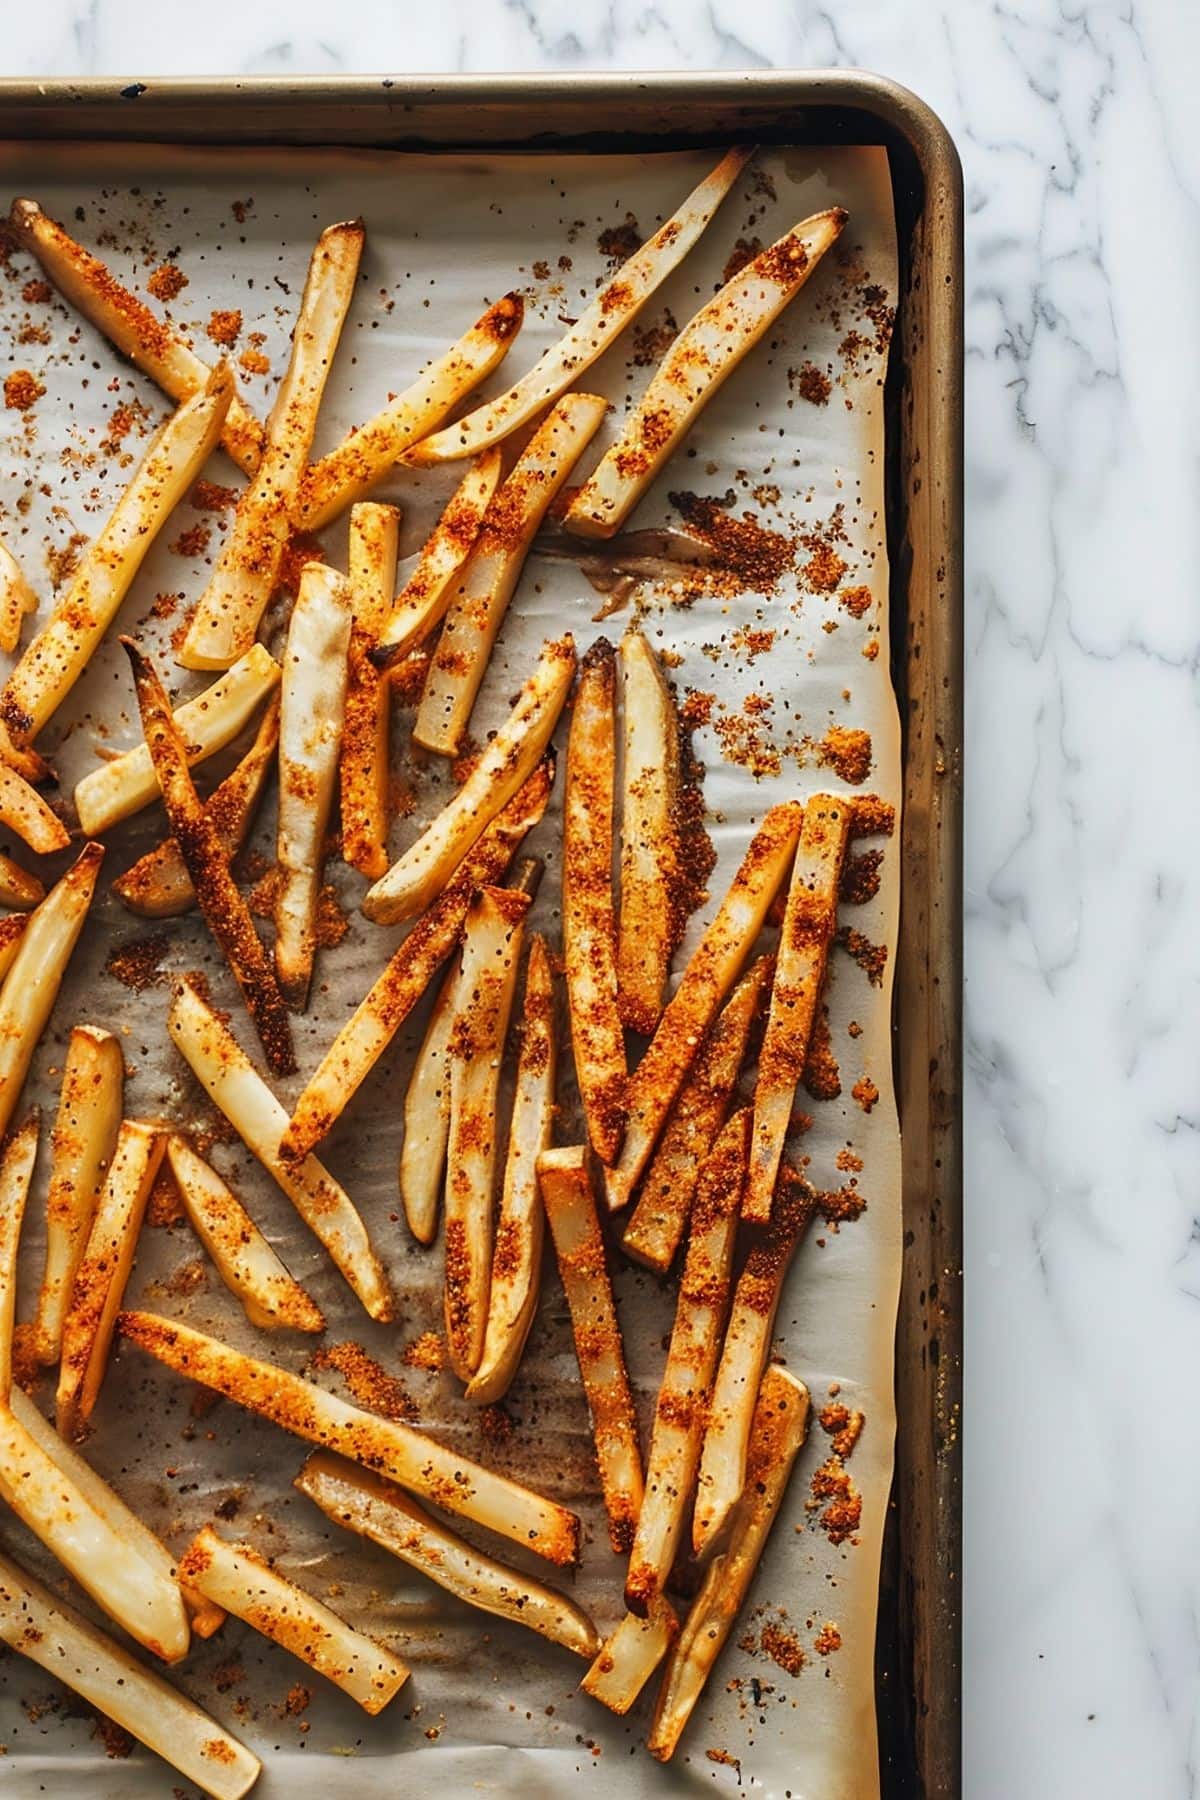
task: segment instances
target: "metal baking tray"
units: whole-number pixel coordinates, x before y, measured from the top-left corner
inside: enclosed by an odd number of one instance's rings
[[[168,80],[0,81],[0,136],[11,139],[335,145],[397,149],[632,150],[749,139],[786,144],[883,144],[891,167],[900,248],[900,313],[887,397],[893,672],[903,727],[904,803],[901,923],[896,965],[895,1063],[903,1143],[905,1253],[896,1352],[898,1431],[896,1470],[884,1556],[876,1661],[883,1789],[887,1796],[953,1796],[960,1791],[961,1258],[962,1240],[961,1101],[962,403],[962,186],[957,151],[938,118],[916,96],[877,75],[846,71],[697,74]]]

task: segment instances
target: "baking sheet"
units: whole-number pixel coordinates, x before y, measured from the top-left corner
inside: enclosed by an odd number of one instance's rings
[[[797,1258],[779,1314],[777,1352],[824,1405],[831,1384],[867,1424],[848,1466],[864,1504],[857,1544],[831,1546],[805,1501],[829,1440],[815,1427],[735,1639],[770,1623],[797,1637],[808,1659],[797,1676],[732,1640],[670,1768],[642,1753],[647,1701],[622,1722],[574,1691],[581,1670],[566,1653],[457,1607],[374,1549],[339,1534],[287,1484],[303,1457],[294,1441],[226,1405],[194,1418],[188,1386],[127,1349],[112,1370],[89,1453],[177,1546],[218,1507],[292,1573],[401,1647],[416,1673],[388,1716],[368,1722],[336,1692],[317,1692],[301,1717],[286,1712],[286,1692],[305,1671],[235,1623],[192,1656],[182,1682],[267,1758],[261,1793],[369,1792],[394,1754],[412,1788],[558,1794],[580,1778],[628,1794],[744,1786],[769,1795],[855,1796],[875,1790],[872,1669],[878,1552],[892,1464],[891,1358],[900,1247],[899,1154],[890,1083],[890,969],[878,987],[838,952],[828,998],[843,1095],[818,1105],[800,1150],[818,1187],[839,1187],[838,1152],[858,1157],[868,1209],[856,1223],[814,1233]],[[769,594],[643,588],[638,601],[650,636],[681,658],[673,676],[698,717],[709,824],[719,860],[693,943],[765,808],[786,795],[846,785],[797,749],[835,724],[870,730],[874,760],[865,788],[899,803],[899,730],[888,681],[882,399],[885,312],[897,288],[891,196],[883,151],[838,148],[765,152],[639,323],[683,322],[716,285],[738,238],[770,241],[807,212],[838,201],[851,211],[842,258],[828,262],[714,402],[637,513],[637,526],[675,518],[670,492],[722,497],[796,543],[796,565]],[[362,212],[369,229],[360,290],[331,382],[316,449],[326,448],[512,285],[527,292],[526,328],[487,391],[501,391],[582,306],[610,265],[597,240],[633,215],[642,234],[670,212],[716,156],[421,158],[370,153],[189,151],[78,146],[3,148],[8,190],[32,194],[137,284],[166,262],[189,278],[168,307],[198,338],[216,309],[243,312],[240,342],[269,367],[244,385],[262,412],[281,368],[313,234],[325,222]],[[403,1366],[403,1348],[440,1323],[440,1259],[407,1242],[395,1184],[403,1078],[424,1021],[418,1015],[364,1087],[325,1151],[369,1221],[401,1296],[397,1326],[373,1327],[271,1183],[234,1145],[212,1153],[330,1319],[330,1342],[352,1337],[402,1379],[430,1428],[580,1508],[589,1543],[572,1591],[606,1629],[619,1617],[623,1567],[607,1546],[565,1307],[551,1271],[523,1370],[509,1397],[510,1436],[486,1435],[449,1376]],[[73,535],[97,529],[165,402],[81,323],[26,290],[36,271],[14,256],[0,290],[10,370],[30,370],[47,390],[30,410],[3,412],[1,526],[46,600]],[[83,1017],[122,1030],[131,1067],[127,1109],[212,1126],[197,1087],[164,1043],[165,986],[134,994],[102,970],[112,944],[149,935],[105,894],[65,986],[28,1092],[52,1109],[66,1031]],[[170,1791],[162,1766],[148,1758],[106,1763],[86,1721],[26,1713],[50,1684],[7,1661],[0,1740],[45,1792],[135,1795]],[[481,731],[501,719],[543,636],[569,625],[582,649],[602,627],[590,618],[600,599],[572,564],[538,556],[529,565],[472,722]],[[313,1345],[253,1334],[214,1277],[187,1292],[198,1247],[182,1226],[147,1230],[130,1297],[301,1368]],[[66,791],[100,753],[137,739],[124,655],[107,643],[71,700],[57,761]],[[205,579],[196,528],[218,546],[219,517],[182,507],[145,566],[121,620],[164,649],[179,618],[158,595],[196,596]],[[322,957],[313,1007],[296,1034],[304,1079],[398,937],[355,919],[345,941]],[[616,1286],[643,1424],[649,1427],[673,1293],[644,1271],[621,1267]],[[249,1048],[254,1038],[196,920],[168,921],[164,972],[203,968]],[[403,553],[415,553],[456,477],[452,467],[381,489],[404,504]],[[649,378],[630,333],[585,379],[621,408]],[[891,842],[877,899],[842,915],[873,942],[895,946],[898,854]],[[724,757],[749,694],[771,699],[757,726],[761,777]],[[557,934],[556,815],[530,840],[549,866],[533,922]],[[108,875],[120,872],[162,831],[152,811],[111,835]],[[413,775],[415,811],[394,828],[398,852],[440,803],[438,770]],[[872,605],[861,619],[812,586],[829,576],[828,552],[846,562],[837,587],[867,586]],[[803,397],[805,364],[832,377],[825,405]],[[822,1658],[812,1644],[825,1620],[837,1621],[843,1647]],[[345,521],[322,534],[330,560],[345,564]],[[863,1075],[881,1091],[868,1116],[850,1094]],[[563,1092],[562,1142],[579,1132],[573,1094]],[[38,1549],[13,1525],[12,1547],[44,1569]],[[24,1265],[39,1266],[34,1197]],[[330,865],[350,907],[363,884]],[[172,669],[180,697],[204,683]],[[270,854],[270,805],[257,842]]]

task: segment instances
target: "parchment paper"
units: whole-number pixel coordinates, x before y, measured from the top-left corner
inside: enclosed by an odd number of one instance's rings
[[[305,1451],[286,1435],[225,1403],[193,1416],[194,1390],[128,1347],[111,1367],[88,1453],[178,1549],[214,1512],[358,1623],[388,1637],[416,1667],[410,1684],[378,1721],[234,1621],[193,1655],[177,1679],[264,1756],[263,1798],[435,1791],[561,1796],[581,1782],[597,1793],[641,1796],[718,1789],[835,1800],[877,1791],[872,1662],[879,1549],[893,1456],[892,1345],[901,1246],[898,1136],[890,1080],[890,964],[879,987],[838,950],[828,993],[842,1097],[804,1105],[815,1121],[800,1147],[818,1187],[857,1180],[869,1208],[854,1224],[814,1230],[794,1265],[779,1316],[776,1352],[824,1406],[832,1383],[867,1422],[848,1467],[864,1501],[858,1541],[831,1546],[806,1500],[830,1441],[815,1424],[748,1604],[671,1767],[658,1767],[642,1749],[653,1687],[625,1721],[575,1691],[583,1667],[565,1652],[457,1605],[382,1553],[339,1531],[289,1486]],[[725,758],[712,724],[696,733],[718,866],[687,941],[694,944],[765,809],[779,799],[845,783],[787,748],[838,723],[870,730],[874,760],[864,788],[899,802],[899,726],[888,677],[881,400],[886,338],[863,313],[896,295],[894,228],[884,152],[845,148],[765,152],[641,321],[685,320],[715,286],[739,236],[768,243],[809,212],[839,201],[852,215],[842,246],[715,399],[631,523],[674,520],[669,492],[726,496],[770,530],[819,533],[841,506],[841,587],[869,586],[872,606],[858,619],[801,573],[816,551],[805,546],[774,594],[640,592],[651,639],[676,654],[678,691],[715,694],[714,721],[755,692],[774,704],[763,735],[782,750],[781,773],[758,778]],[[257,348],[271,372],[241,377],[256,408],[267,411],[317,228],[361,212],[369,229],[362,279],[322,413],[318,451],[374,410],[508,287],[527,290],[525,331],[485,392],[501,392],[581,308],[608,267],[597,236],[634,215],[641,236],[672,211],[716,155],[480,158],[26,145],[0,148],[4,194],[31,194],[138,286],[164,261],[188,277],[167,309],[215,356],[204,330],[214,308],[243,312],[239,353]],[[397,1326],[373,1327],[282,1195],[237,1144],[218,1143],[211,1154],[328,1315],[330,1342],[353,1338],[406,1383],[429,1429],[576,1506],[586,1518],[587,1553],[572,1589],[605,1631],[620,1617],[623,1567],[607,1546],[582,1395],[561,1291],[551,1266],[502,1443],[486,1437],[451,1376],[402,1366],[403,1347],[440,1324],[440,1253],[412,1245],[400,1217],[396,1181],[404,1077],[425,1019],[422,1011],[371,1076],[322,1152],[365,1214],[401,1295]],[[31,410],[0,413],[0,526],[48,605],[53,590],[45,547],[97,530],[167,403],[87,326],[25,285],[39,273],[16,252],[0,275],[0,336],[8,368],[32,371],[46,390]],[[107,887],[164,829],[156,808],[111,834],[103,890],[26,1090],[52,1117],[66,1032],[82,1019],[121,1031],[130,1069],[126,1110],[211,1127],[199,1088],[166,1042],[167,984],[134,993],[103,970],[114,943],[164,933],[164,973],[202,968],[252,1054],[255,1036],[196,917],[148,926],[125,913]],[[135,1796],[181,1789],[154,1758],[106,1761],[89,1719],[27,1709],[53,1689],[41,1673],[9,1657],[0,1666],[0,1773],[26,1792]],[[571,627],[582,650],[597,632],[597,596],[572,563],[532,557],[472,721],[479,735],[503,716],[543,636]],[[202,1255],[185,1225],[146,1229],[129,1297],[300,1369],[314,1344],[252,1331],[210,1267],[193,1289],[179,1271]],[[56,758],[65,793],[98,756],[138,739],[124,653],[107,641],[65,710]],[[205,684],[170,665],[165,594],[196,597],[207,561],[168,548],[197,525],[213,526],[207,558],[218,549],[220,520],[183,505],[147,561],[120,621],[159,648],[180,697]],[[306,1076],[397,940],[354,915],[345,941],[320,955],[313,1002],[296,1035]],[[649,1428],[675,1289],[618,1260],[617,1292],[644,1431]],[[402,554],[414,555],[461,470],[453,467],[382,488],[404,505]],[[396,740],[417,804],[393,829],[397,855],[439,805],[445,777],[407,759],[409,715],[397,715]],[[842,916],[876,943],[896,943],[898,846],[890,842],[879,896]],[[621,409],[649,377],[628,334],[585,379]],[[797,1676],[737,1641],[785,1613],[808,1659]],[[558,940],[557,811],[531,842],[549,865],[534,920]],[[45,1145],[23,1253],[27,1318],[40,1261]],[[4,1543],[45,1573],[47,1559],[16,1521],[3,1521]],[[804,399],[798,373],[809,362],[833,380],[825,405]],[[837,1621],[843,1647],[823,1658],[812,1644],[825,1620]],[[323,533],[328,557],[344,567],[346,520]],[[284,1696],[297,1680],[313,1690],[303,1716],[287,1714]],[[573,1089],[564,1087],[561,1142],[579,1134]],[[850,1094],[864,1074],[881,1092],[868,1116]],[[147,410],[120,439],[114,409],[133,401]],[[365,884],[330,864],[351,912]],[[255,843],[271,856],[274,806],[268,799]],[[742,629],[776,634],[751,658]],[[232,485],[242,480],[221,457],[207,473]],[[836,1166],[845,1148],[864,1165],[853,1177]]]

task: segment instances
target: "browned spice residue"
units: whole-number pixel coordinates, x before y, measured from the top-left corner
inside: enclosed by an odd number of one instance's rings
[[[600,253],[612,263],[623,263],[637,251],[642,242],[642,236],[635,214],[627,213],[624,222],[620,225],[607,228],[600,233],[597,240],[597,247]]]
[[[102,1743],[107,1757],[114,1760],[122,1760],[128,1757],[134,1748],[135,1740],[121,1725],[104,1713],[97,1711],[95,1733]]]
[[[211,341],[222,346],[231,347],[240,335],[243,323],[242,313],[236,309],[219,310],[212,311],[205,328],[206,334]]]
[[[227,1693],[245,1681],[245,1668],[236,1657],[230,1657],[216,1666],[213,1671],[213,1685],[218,1693]]]
[[[829,376],[810,361],[806,361],[800,368],[789,370],[789,382],[802,399],[813,405],[822,406],[827,405],[832,391],[832,383]]]
[[[208,548],[211,538],[211,527],[201,522],[197,522],[169,543],[168,547],[173,554],[187,558],[194,558],[203,555]]]
[[[75,531],[62,546],[47,546],[45,550],[46,565],[53,585],[56,590],[71,580],[78,569],[82,553],[89,543],[87,534]]]
[[[252,346],[243,350],[238,359],[240,368],[246,373],[254,375],[267,375],[270,371],[270,360],[259,348]]]
[[[170,941],[167,935],[159,933],[138,939],[128,940],[113,947],[106,960],[104,970],[133,991],[140,992],[166,979],[160,966],[170,947]]]
[[[322,948],[331,948],[342,942],[350,928],[349,918],[343,909],[335,889],[327,883],[321,889],[318,898],[315,925],[315,934],[317,945]]]
[[[743,699],[740,709],[727,709],[712,723],[721,746],[722,757],[732,764],[745,768],[757,779],[779,775],[782,767],[781,753],[771,734],[774,697],[764,693],[752,693]]]
[[[867,976],[873,986],[881,985],[888,956],[887,946],[875,944],[862,933],[851,927],[844,927],[837,933],[837,940]]]
[[[865,1414],[859,1410],[852,1412],[842,1402],[831,1402],[822,1409],[818,1416],[819,1425],[832,1439],[832,1450],[844,1461],[850,1457],[865,1427]]]
[[[418,1415],[416,1404],[402,1382],[390,1375],[355,1341],[344,1341],[317,1350],[310,1359],[310,1368],[316,1370],[332,1369],[341,1375],[355,1400],[361,1405],[389,1419],[411,1423]]]
[[[872,740],[869,732],[835,725],[830,727],[817,747],[818,759],[821,764],[832,768],[841,779],[852,785],[861,785],[869,774],[872,761]]]
[[[760,1636],[760,1649],[766,1654],[782,1669],[794,1677],[801,1673],[807,1659],[799,1639],[795,1633],[781,1623],[769,1621],[763,1626]]]
[[[846,1541],[857,1542],[854,1536],[861,1524],[862,1498],[836,1451],[814,1473],[811,1479],[811,1499],[805,1503],[809,1511],[817,1511],[824,1507],[819,1522],[830,1542],[836,1546]]]
[[[44,304],[50,300],[52,291],[50,285],[42,279],[31,279],[24,284],[21,294],[22,300],[27,304]]]
[[[22,411],[28,410],[45,392],[45,387],[29,370],[15,370],[6,376],[4,383],[4,400],[7,408]]]
[[[735,1770],[740,1780],[741,1764],[739,1759],[723,1748],[717,1747],[708,1747],[705,1752],[706,1759],[715,1764],[729,1767]]]
[[[490,1444],[505,1444],[512,1437],[514,1430],[514,1422],[511,1415],[501,1403],[482,1407],[478,1416],[479,1427],[483,1436]]]
[[[632,347],[630,361],[634,367],[652,367],[657,365],[663,358],[678,334],[679,328],[674,316],[668,309],[657,323],[636,323],[630,331],[630,340]]]
[[[844,1147],[836,1154],[835,1165],[839,1172],[848,1173],[860,1173],[864,1166],[863,1159],[848,1148]]]
[[[879,1090],[873,1081],[865,1076],[855,1083],[851,1091],[854,1099],[864,1112],[869,1114],[879,1099]]]
[[[854,804],[854,836],[892,835],[895,827],[895,807],[875,794],[856,797]]]
[[[139,422],[149,418],[148,409],[139,402],[121,402],[109,417],[106,434],[100,445],[101,451],[109,456],[117,453],[123,441]]]
[[[445,1345],[440,1335],[432,1331],[427,1331],[405,1346],[400,1359],[405,1366],[432,1372],[441,1371],[445,1362]]]
[[[842,1648],[842,1637],[839,1629],[834,1621],[826,1621],[813,1639],[814,1648],[824,1658]]]
[[[722,285],[728,283],[752,261],[762,253],[764,247],[760,238],[739,236],[735,242],[723,268],[721,278]]]
[[[847,904],[865,904],[879,891],[883,858],[883,851],[875,847],[847,860],[843,869],[840,886],[840,899]]]
[[[169,1165],[168,1161],[164,1158],[156,1175],[147,1204],[146,1217],[147,1223],[154,1228],[168,1228],[183,1222],[187,1215],[181,1193]]]
[[[837,1098],[841,1091],[840,1071],[832,1043],[828,1007],[822,1003],[814,1019],[803,1076],[803,1084],[815,1100],[831,1100]]]
[[[812,1197],[816,1208],[829,1226],[836,1232],[842,1223],[853,1222],[866,1210],[867,1202],[863,1195],[851,1184],[835,1190],[814,1191]]]
[[[194,1258],[178,1266],[170,1275],[164,1283],[165,1291],[173,1297],[186,1297],[207,1286],[207,1269],[202,1259]]]
[[[155,298],[163,302],[168,302],[177,297],[184,287],[188,285],[188,279],[176,265],[168,262],[161,265],[153,271],[147,280],[148,290]]]
[[[855,618],[862,618],[873,604],[873,594],[869,586],[861,584],[843,589],[837,595],[838,604]]]
[[[238,499],[238,490],[232,487],[223,486],[202,478],[195,482],[189,496],[189,504],[198,511],[216,513],[236,507]]]
[[[671,492],[669,500],[693,534],[714,551],[717,565],[695,571],[699,582],[710,591],[716,586],[717,591],[771,593],[795,563],[796,547],[790,538],[762,526],[750,511],[735,517],[718,498],[701,496],[688,492]]]
[[[302,1715],[307,1709],[311,1702],[312,1695],[310,1689],[301,1683],[296,1683],[289,1689],[284,1702],[284,1710],[287,1715],[295,1717]]]
[[[35,1322],[21,1322],[14,1327],[11,1353],[13,1381],[28,1393],[32,1393],[42,1371],[38,1351],[39,1333]]]

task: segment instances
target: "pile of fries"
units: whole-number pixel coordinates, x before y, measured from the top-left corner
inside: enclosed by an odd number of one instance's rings
[[[472,1607],[518,1622],[585,1660],[584,1691],[622,1714],[661,1668],[648,1748],[670,1758],[742,1603],[808,1427],[808,1392],[769,1356],[778,1292],[814,1204],[785,1147],[821,999],[849,840],[878,828],[879,807],[832,792],[772,806],[685,963],[680,721],[668,673],[638,628],[578,654],[570,632],[545,642],[498,731],[466,761],[450,801],[395,856],[388,798],[394,682],[423,682],[413,734],[422,756],[458,757],[536,532],[570,479],[564,528],[588,539],[617,531],[713,393],[795,296],[846,223],[840,208],[811,217],[744,265],[680,332],[612,445],[584,479],[579,468],[608,406],[577,386],[706,230],[752,153],[735,148],[605,285],[563,338],[501,396],[461,409],[519,342],[523,302],[508,294],[396,397],[316,463],[310,450],[365,243],[361,220],[329,226],[316,244],[271,417],[257,419],[227,365],[207,366],[178,332],[30,199],[13,202],[9,229],[61,294],[176,404],[50,616],[19,646],[36,595],[10,551],[0,546],[0,645],[17,658],[0,694],[0,821],[38,858],[88,840],[56,884],[4,857],[0,879],[0,1132],[0,1494],[106,1616],[152,1657],[174,1665],[233,1613],[378,1713],[409,1677],[398,1656],[315,1599],[254,1547],[207,1527],[177,1557],[94,1471],[79,1448],[102,1423],[116,1338],[315,1445],[295,1486],[343,1528],[373,1541]],[[161,921],[198,909],[239,987],[247,1021],[221,1015],[192,979],[174,990],[165,1027],[201,1087],[309,1226],[368,1316],[387,1323],[396,1311],[385,1256],[317,1150],[414,1007],[433,998],[398,1116],[399,1187],[408,1232],[431,1255],[441,1227],[447,1359],[471,1403],[496,1403],[519,1369],[541,1292],[546,1224],[573,1329],[613,1551],[625,1560],[622,1619],[606,1639],[570,1597],[475,1546],[451,1518],[570,1570],[581,1554],[577,1515],[412,1426],[351,1405],[304,1378],[167,1317],[122,1309],[150,1192],[165,1158],[199,1242],[256,1331],[322,1334],[327,1319],[221,1175],[171,1121],[126,1117],[120,1039],[97,1023],[73,1022],[50,1134],[46,1251],[31,1340],[38,1365],[58,1373],[53,1427],[13,1379],[18,1240],[42,1133],[35,1113],[18,1120],[21,1091],[100,880],[111,829],[151,805],[163,808],[162,841],[112,882],[129,911]],[[230,531],[178,645],[178,663],[213,680],[176,710],[146,649],[124,636],[145,741],[78,782],[73,817],[44,798],[50,770],[37,743],[116,619],[150,545],[218,448],[246,474]],[[0,1637],[78,1689],[210,1794],[235,1800],[255,1783],[258,1760],[154,1671],[8,1560],[0,1557]],[[409,928],[288,1109],[270,1083],[298,1072],[293,1017],[319,1002],[319,901],[331,844],[364,880],[365,919]],[[609,1267],[617,1250],[665,1275],[680,1261],[673,1329],[648,1443],[638,1429]],[[399,466],[462,461],[462,479],[406,581],[398,586],[399,508],[366,497]],[[292,533],[349,513],[348,571],[308,562],[280,642],[260,642]],[[544,863],[519,851],[546,811],[562,760],[561,945],[529,927]],[[234,868],[276,775],[274,934],[265,941]],[[570,1056],[582,1102],[584,1141],[556,1143],[558,1068]],[[197,767],[253,726],[253,740],[231,773],[203,794]]]

